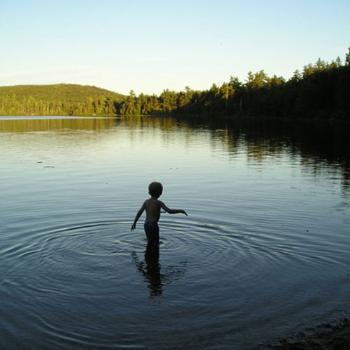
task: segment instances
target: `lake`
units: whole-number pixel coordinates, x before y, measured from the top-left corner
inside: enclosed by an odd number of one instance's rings
[[[261,122],[212,122],[156,118],[0,117],[1,172],[0,235],[0,349],[248,349],[263,343],[272,343],[283,337],[324,322],[332,322],[350,315],[350,131],[342,126]],[[170,208],[185,208],[190,216],[162,214],[160,222],[160,261],[145,260],[146,242],[142,217],[133,233],[130,227],[136,212],[148,196],[147,187],[151,181],[161,181],[165,189],[160,199]]]

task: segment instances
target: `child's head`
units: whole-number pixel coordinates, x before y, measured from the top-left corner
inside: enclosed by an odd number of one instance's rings
[[[158,198],[162,194],[163,188],[162,184],[158,182],[153,182],[148,185],[149,194],[153,197]]]

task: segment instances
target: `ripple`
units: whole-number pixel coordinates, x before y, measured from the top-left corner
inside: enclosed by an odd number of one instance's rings
[[[323,248],[322,244],[317,244],[296,229],[287,232],[274,228],[266,229],[266,221],[250,222],[240,217],[235,220],[205,218],[193,215],[187,218],[164,216],[160,223],[160,265],[152,270],[143,259],[146,241],[141,222],[136,231],[130,232],[130,220],[110,220],[80,221],[28,230],[17,235],[20,239],[11,247],[2,249],[3,258],[9,267],[2,280],[1,289],[2,296],[8,295],[16,288],[16,301],[11,301],[5,309],[0,309],[7,320],[6,329],[18,328],[17,320],[12,323],[10,314],[24,313],[21,321],[30,331],[47,334],[54,349],[61,343],[71,347],[109,347],[114,336],[112,324],[119,321],[118,316],[128,319],[129,315],[137,315],[149,323],[147,312],[141,315],[139,309],[144,301],[144,288],[148,289],[151,296],[161,300],[163,294],[175,293],[168,303],[169,307],[177,305],[176,290],[181,288],[183,305],[189,305],[196,311],[180,313],[184,316],[191,314],[206,318],[205,327],[212,327],[212,315],[224,313],[225,307],[232,308],[230,295],[235,295],[242,299],[237,304],[238,309],[246,304],[245,295],[257,290],[257,286],[275,282],[277,277],[289,284],[288,278],[280,275],[285,268],[291,273],[304,268],[305,264],[321,269],[325,267],[325,263],[333,264],[338,262],[326,254],[320,257],[319,253]],[[209,299],[219,307],[215,311],[204,301]],[[278,288],[274,288],[268,295],[278,298]],[[134,336],[142,342],[142,333],[139,329]],[[81,328],[82,319],[90,320],[89,324]],[[293,291],[303,293],[299,287]],[[262,307],[261,301],[254,307]],[[97,342],[104,337],[106,341]]]
[[[245,271],[237,274],[243,280],[255,277],[258,281],[266,277],[272,267],[287,265],[301,266],[306,263],[321,267],[326,263],[332,264],[339,263],[335,255],[323,254],[323,246],[314,242],[295,231],[281,232],[266,229],[250,223],[239,221],[239,223],[216,220],[206,221],[198,220],[195,216],[183,219],[164,216],[160,224],[160,247],[162,259],[173,264],[182,264],[185,260],[191,264],[192,273],[201,278],[208,273],[224,274],[228,271]],[[65,224],[29,231],[24,235],[26,239],[18,242],[11,247],[2,249],[3,257],[9,261],[15,260],[14,264],[10,266],[6,275],[7,280],[19,277],[22,273],[31,274],[32,284],[46,288],[51,284],[55,284],[69,280],[87,282],[100,274],[107,280],[112,277],[112,271],[119,264],[127,266],[131,251],[142,255],[146,242],[141,224],[135,232],[130,232],[130,222],[126,220],[100,220]],[[236,276],[237,282],[241,282]],[[340,248],[335,246],[335,250]]]

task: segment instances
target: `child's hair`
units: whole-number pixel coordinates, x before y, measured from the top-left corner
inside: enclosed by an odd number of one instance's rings
[[[152,197],[156,197],[157,198],[162,194],[163,188],[162,184],[158,182],[151,182],[148,187],[149,193]]]

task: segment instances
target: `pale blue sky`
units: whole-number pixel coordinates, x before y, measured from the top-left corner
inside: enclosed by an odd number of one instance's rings
[[[343,59],[350,44],[350,1],[346,0],[244,0],[186,0],[166,1],[146,0],[0,0],[0,85],[37,84],[65,82],[95,85],[126,94],[131,88],[137,92],[158,93],[165,88],[179,90],[187,86],[197,89],[207,89],[214,82],[218,84],[228,80],[232,74],[244,80],[249,70],[256,71],[264,68],[267,73],[289,77],[295,69],[301,69],[304,64],[316,61],[318,57],[331,61],[339,56]]]

